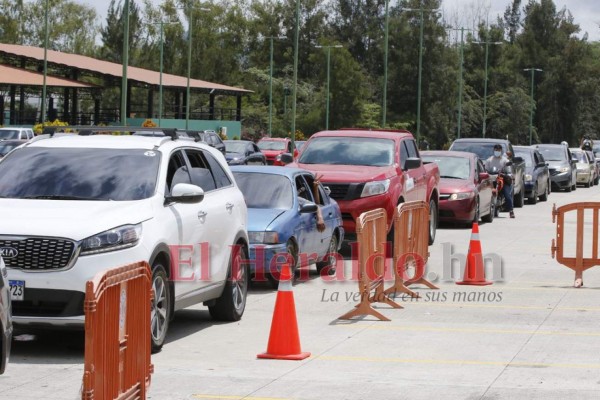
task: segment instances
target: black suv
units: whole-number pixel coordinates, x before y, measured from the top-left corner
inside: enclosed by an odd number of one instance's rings
[[[484,162],[493,155],[493,149],[494,145],[499,144],[502,146],[504,155],[510,153],[509,158],[512,163],[512,167],[514,180],[513,187],[513,203],[515,207],[523,207],[526,192],[524,174],[525,176],[525,160],[521,157],[516,156],[512,145],[510,141],[505,139],[481,138],[461,138],[454,141],[448,150],[455,151],[464,151],[474,153]]]
[[[202,141],[206,143],[210,146],[215,148],[225,155],[226,151],[225,145],[223,141],[219,135],[213,130],[204,130],[202,131],[188,131],[187,133],[192,137],[198,137]]]

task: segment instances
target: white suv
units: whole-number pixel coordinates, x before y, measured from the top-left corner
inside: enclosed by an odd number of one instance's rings
[[[142,260],[148,261],[152,267],[155,298],[152,308],[152,342],[154,352],[162,347],[173,311],[204,301],[214,319],[239,320],[244,312],[248,285],[247,207],[222,154],[208,145],[190,140],[161,137],[58,134],[39,136],[24,146],[11,152],[0,164],[0,205],[5,211],[0,221],[0,251],[8,268],[15,325],[84,326],[83,306],[85,283],[103,270]]]
[[[30,140],[35,136],[33,131],[31,128],[13,127],[2,127],[0,130],[0,140],[12,140],[14,139],[19,140]]]

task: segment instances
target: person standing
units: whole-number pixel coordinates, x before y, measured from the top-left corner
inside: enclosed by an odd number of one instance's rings
[[[504,177],[504,184],[502,190],[502,194],[505,199],[505,207],[509,212],[510,218],[515,218],[513,207],[513,199],[512,194],[513,178],[512,169],[510,165],[510,160],[503,154],[503,150],[501,144],[496,144],[493,149],[494,151],[493,155],[488,158],[485,162],[486,172],[495,173],[491,171],[498,171],[496,172]]]

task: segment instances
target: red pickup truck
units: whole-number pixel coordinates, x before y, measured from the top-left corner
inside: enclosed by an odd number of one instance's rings
[[[438,185],[440,179],[438,166],[434,163],[423,164],[413,135],[407,131],[344,129],[333,131],[324,131],[314,134],[305,144],[298,160],[290,165],[306,169],[322,176],[321,181],[331,191],[330,196],[336,200],[341,208],[344,231],[351,237],[355,235],[355,222],[361,213],[376,208],[385,208],[388,216],[388,234],[391,238],[394,210],[398,204],[406,201],[425,200],[430,206],[429,244],[433,243],[437,229],[439,196]]]

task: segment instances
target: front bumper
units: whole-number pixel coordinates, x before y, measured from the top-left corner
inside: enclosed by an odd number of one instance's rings
[[[447,222],[470,222],[474,220],[476,211],[475,208],[476,203],[474,197],[469,199],[455,200],[445,200],[440,199],[439,204],[439,220]]]
[[[556,188],[561,189],[570,187],[572,184],[572,177],[571,172],[563,172],[551,176],[551,184],[553,188]]]
[[[576,178],[577,183],[587,183],[590,181],[591,177],[591,172],[589,171],[579,171],[578,169],[577,173]]]
[[[84,325],[85,318],[83,310],[86,282],[93,279],[97,274],[107,270],[143,260],[148,261],[149,251],[139,244],[137,246],[127,249],[93,255],[79,256],[71,268],[58,271],[28,271],[17,268],[8,268],[9,280],[20,280],[25,282],[24,301],[12,301],[13,324],[18,325],[80,327]]]
[[[279,265],[287,261],[287,255],[288,255],[285,242],[278,244],[269,245],[263,244],[250,244],[249,249],[249,266],[250,272],[259,275],[268,273],[273,271],[277,271]]]

